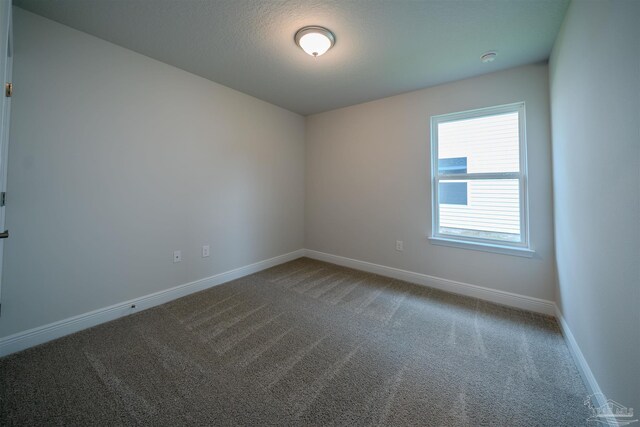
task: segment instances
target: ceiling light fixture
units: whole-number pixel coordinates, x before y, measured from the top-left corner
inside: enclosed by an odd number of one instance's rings
[[[497,52],[493,51],[488,51],[481,55],[481,60],[483,63],[487,63],[492,62],[496,59],[497,55]]]
[[[320,56],[330,49],[335,43],[335,36],[331,31],[323,27],[315,26],[308,26],[302,28],[296,32],[294,39],[296,44],[308,54],[315,57]]]

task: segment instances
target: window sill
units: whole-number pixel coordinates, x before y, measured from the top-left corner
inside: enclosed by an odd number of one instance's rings
[[[530,258],[534,257],[535,251],[528,248],[524,248],[500,245],[496,244],[478,243],[458,240],[440,237],[428,237],[432,244],[459,248],[473,250],[509,255]]]

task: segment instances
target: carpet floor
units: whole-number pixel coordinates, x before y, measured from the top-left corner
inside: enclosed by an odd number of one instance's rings
[[[554,318],[534,314],[309,259],[302,258],[241,279],[0,359],[0,425],[324,425],[534,426],[583,426],[589,414],[583,403],[587,393]]]

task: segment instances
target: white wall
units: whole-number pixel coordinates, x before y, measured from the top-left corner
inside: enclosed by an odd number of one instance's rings
[[[604,394],[626,406],[640,410],[640,58],[640,1],[574,1],[569,8],[550,62],[550,83],[552,112],[556,243],[558,274],[558,304]]]
[[[512,69],[332,111],[307,117],[306,140],[306,248],[411,271],[539,298],[554,300],[554,268],[548,82],[548,70],[545,64]],[[429,116],[510,103],[525,100],[529,170],[530,237],[536,253],[533,259],[433,245],[427,238],[431,231]],[[404,252],[395,251],[395,240],[404,240]]]
[[[0,337],[222,272],[302,248],[304,235],[304,118],[295,114],[175,68],[16,8],[14,20],[15,47],[13,111],[9,159],[7,225],[11,235],[5,246]],[[200,253],[202,244],[211,244],[211,258],[202,259]],[[183,250],[183,261],[175,265],[172,261],[173,249]]]

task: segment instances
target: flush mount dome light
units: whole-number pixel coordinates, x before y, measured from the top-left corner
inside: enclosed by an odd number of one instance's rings
[[[324,27],[314,26],[308,26],[302,28],[296,32],[294,39],[296,44],[308,54],[315,57],[320,56],[330,49],[335,43],[335,37],[333,33]]]

